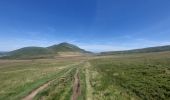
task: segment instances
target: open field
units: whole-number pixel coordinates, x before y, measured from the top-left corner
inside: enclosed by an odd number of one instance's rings
[[[170,100],[170,0],[0,0],[0,100]]]
[[[63,57],[54,59],[24,60],[0,60],[0,100],[56,100],[169,100],[170,98],[170,52],[161,52],[157,53],[153,53],[133,54],[107,56],[75,57]]]
[[[91,72],[91,83],[92,88],[93,86],[94,92],[94,98],[96,97],[97,100],[127,100],[131,99],[142,100],[169,100],[170,98],[170,53],[168,52],[164,52],[162,53],[153,53],[143,54],[127,55],[123,55],[114,57],[108,57],[95,59],[90,61],[91,63]]]
[[[3,100],[7,99],[18,100],[18,99],[23,97],[41,85],[53,79],[57,78],[58,74],[64,70],[66,70],[70,69],[70,67],[74,66],[79,63],[79,61],[72,59],[74,60],[69,60],[65,59],[66,60],[29,60],[23,61],[25,60],[20,61],[0,61],[0,79],[1,83],[0,88],[0,99]],[[9,64],[7,63],[9,62]]]

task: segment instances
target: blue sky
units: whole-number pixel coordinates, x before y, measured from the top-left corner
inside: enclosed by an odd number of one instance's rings
[[[44,47],[48,46],[62,42],[67,42],[75,44],[85,49],[98,52],[100,51],[121,50],[163,45],[170,45],[170,0],[0,0],[0,51],[8,51],[17,49],[22,47],[31,46],[40,46]]]

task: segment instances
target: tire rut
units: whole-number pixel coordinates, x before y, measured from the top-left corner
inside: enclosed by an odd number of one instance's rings
[[[73,93],[71,99],[72,100],[77,100],[79,95],[81,94],[80,80],[79,73],[78,68],[74,77],[73,89]]]
[[[38,93],[46,88],[54,81],[56,80],[51,80],[53,81],[50,81],[44,84],[38,88],[34,90],[28,95],[21,100],[33,100],[33,99]]]
[[[40,92],[46,88],[58,78],[54,79],[42,85],[36,89],[34,90],[26,96],[23,98],[21,99],[24,100],[33,100],[34,97]],[[65,74],[71,70],[70,68]]]

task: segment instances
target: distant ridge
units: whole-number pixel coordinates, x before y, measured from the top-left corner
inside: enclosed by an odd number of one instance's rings
[[[29,59],[38,58],[54,58],[55,56],[66,55],[72,55],[70,56],[78,55],[82,55],[91,54],[93,53],[80,48],[78,46],[68,43],[64,42],[59,44],[58,44],[47,47],[26,47],[9,52],[0,52],[0,58],[3,59],[24,59],[31,58]],[[170,45],[165,45],[167,46],[147,47],[149,48],[135,49],[131,50],[117,51],[102,52],[98,55],[108,55],[125,54],[142,53],[158,52],[169,51],[170,51]]]
[[[151,47],[139,49],[128,50],[120,51],[112,51],[106,52],[102,52],[99,54],[106,55],[110,55],[121,54],[125,54],[138,53],[145,53],[156,52],[169,51],[170,51],[170,45],[165,45],[167,46],[163,46]]]
[[[79,48],[79,47],[69,43],[64,42],[62,43],[47,47],[26,47],[12,51],[11,52],[7,52],[5,56],[1,57],[2,58],[15,58],[13,59],[18,58],[40,58],[53,57],[57,55],[61,52],[69,52],[84,53],[84,54],[87,53],[91,53],[87,51],[86,51],[83,49]],[[2,55],[1,52],[0,54]]]
[[[7,52],[0,52],[0,57],[5,56]]]

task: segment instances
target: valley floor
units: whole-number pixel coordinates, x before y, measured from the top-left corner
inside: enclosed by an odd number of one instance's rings
[[[90,57],[71,58],[53,59],[31,60],[12,60],[0,61],[0,79],[1,83],[0,88],[0,100],[20,100],[18,99],[27,100],[170,100],[170,94],[170,59],[169,52],[163,52],[161,53],[135,54],[127,55],[100,56]]]

